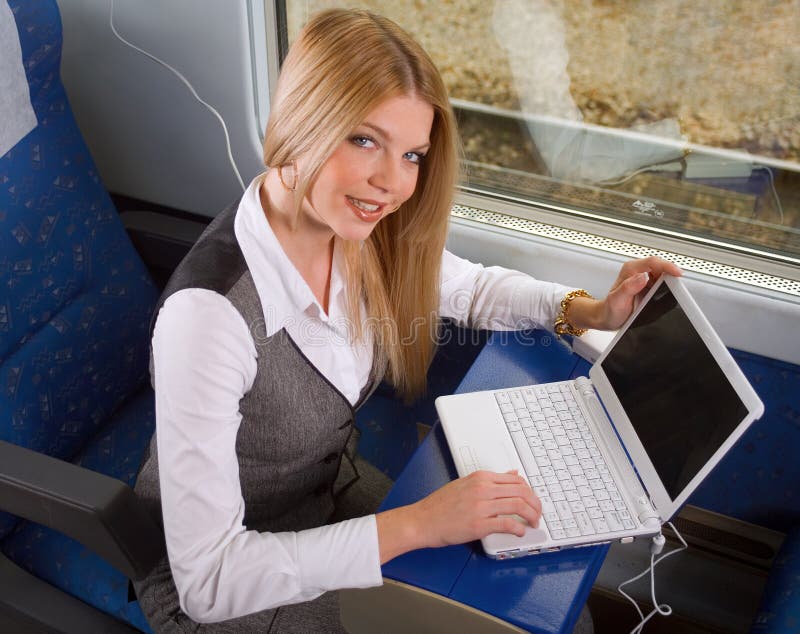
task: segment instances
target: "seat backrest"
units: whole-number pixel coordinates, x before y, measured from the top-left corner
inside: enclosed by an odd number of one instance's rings
[[[765,406],[764,416],[752,425],[689,499],[689,503],[700,507],[781,532],[789,532],[800,524],[800,496],[797,491],[800,480],[800,462],[793,451],[800,445],[800,413],[798,409],[798,396],[800,392],[800,367],[795,365],[739,351],[732,351],[735,359],[748,379],[758,392]]]
[[[0,125],[4,126],[0,141],[0,438],[62,459],[70,460],[101,428],[118,406],[147,379],[149,320],[158,295],[156,289],[127,236],[75,122],[59,74],[62,41],[60,17],[54,0],[9,0],[0,0]],[[7,534],[17,519],[0,513],[0,538]]]

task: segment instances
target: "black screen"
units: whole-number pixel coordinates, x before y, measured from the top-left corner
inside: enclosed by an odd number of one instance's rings
[[[675,499],[689,482],[747,415],[747,409],[666,284],[662,284],[602,363],[602,367],[671,498]]]

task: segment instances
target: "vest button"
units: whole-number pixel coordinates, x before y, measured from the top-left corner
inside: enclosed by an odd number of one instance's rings
[[[328,488],[325,484],[321,484],[323,485],[318,486],[314,491],[315,496],[319,497],[323,495],[327,492]]]
[[[334,452],[329,454],[323,459],[326,464],[330,464],[339,458],[338,454]]]

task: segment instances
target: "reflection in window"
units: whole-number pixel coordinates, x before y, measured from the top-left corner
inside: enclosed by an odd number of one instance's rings
[[[466,187],[600,215],[606,220],[750,248],[792,261],[800,262],[800,37],[800,13],[795,0],[715,0],[703,3],[686,0],[618,0],[515,0],[440,2],[378,0],[346,3],[317,0],[286,0],[287,30],[290,42],[309,15],[322,8],[340,5],[368,8],[392,18],[416,36],[438,64],[458,112],[467,163]]]

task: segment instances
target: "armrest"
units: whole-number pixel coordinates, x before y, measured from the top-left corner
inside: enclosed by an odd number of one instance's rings
[[[800,577],[800,528],[795,528],[787,534],[767,580],[760,606],[750,632],[754,634],[776,634],[793,631],[800,620],[800,595],[797,591],[797,582]]]
[[[122,482],[104,475],[4,441],[0,441],[0,508],[14,514],[57,530],[82,543],[131,579],[142,578],[166,553],[163,533],[131,488]]]
[[[0,555],[0,631],[22,634],[84,634],[88,632],[101,632],[105,634],[141,634],[140,630],[88,604],[24,570],[1,554]]]
[[[119,215],[136,249],[156,281],[163,285],[200,236],[207,226],[204,222],[191,220],[149,211],[125,211]]]

